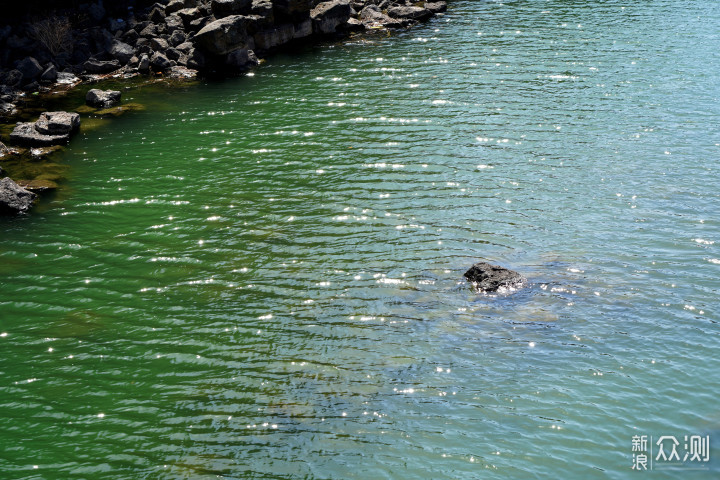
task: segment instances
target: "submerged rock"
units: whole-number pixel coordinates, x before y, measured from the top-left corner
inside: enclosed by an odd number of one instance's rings
[[[0,180],[0,213],[10,214],[23,213],[30,209],[37,197],[37,195],[21,187],[9,177],[7,177]]]
[[[43,179],[36,179],[32,180],[19,180],[16,182],[18,186],[32,192],[43,193],[49,191],[54,190],[58,188],[58,184],[54,181]]]
[[[119,102],[121,98],[121,91],[92,89],[86,93],[86,103],[91,106],[98,108],[107,108]]]
[[[480,292],[488,293],[492,293],[500,291],[515,290],[521,288],[528,281],[520,273],[498,266],[484,262],[480,262],[473,265],[464,275]]]

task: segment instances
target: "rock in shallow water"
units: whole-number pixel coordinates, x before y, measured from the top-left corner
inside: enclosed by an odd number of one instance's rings
[[[99,89],[90,89],[86,95],[86,103],[91,106],[98,108],[107,108],[119,102],[121,98],[121,92],[119,91],[108,90],[104,91]]]
[[[464,275],[479,291],[486,293],[492,293],[500,291],[514,290],[522,288],[527,282],[526,278],[517,272],[498,266],[484,262],[480,262],[473,265]]]
[[[8,213],[13,214],[26,212],[32,205],[37,196],[33,193],[21,187],[10,178],[7,177],[0,180],[0,213]]]

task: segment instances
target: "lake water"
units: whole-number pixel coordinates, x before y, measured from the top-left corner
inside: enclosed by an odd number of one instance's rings
[[[720,4],[713,0],[454,2],[448,14],[411,30],[330,44],[272,57],[251,76],[173,89],[146,88],[127,91],[124,98],[149,108],[84,131],[54,161],[66,170],[62,189],[27,216],[0,220],[0,477],[5,478],[227,478],[338,479],[599,478],[718,478],[720,474],[720,337],[718,328],[720,297]],[[710,437],[710,460],[670,466],[654,460],[652,472],[633,472],[632,436],[647,435],[647,458],[655,460],[660,436],[676,436],[682,457],[685,436]],[[510,296],[477,296],[464,281],[462,273],[480,259],[525,273],[531,286]]]

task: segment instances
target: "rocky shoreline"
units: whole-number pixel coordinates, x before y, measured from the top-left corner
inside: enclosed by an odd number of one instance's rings
[[[345,37],[353,33],[410,27],[447,10],[445,1],[420,2],[405,0],[163,0],[145,7],[140,0],[124,0],[111,3],[98,0],[94,3],[83,3],[74,8],[55,11],[39,19],[28,15],[17,17],[12,24],[0,25],[0,121],[5,124],[18,120],[27,97],[79,88],[108,77],[123,79],[143,75],[153,78],[193,78],[199,76],[224,76],[244,72],[258,65],[261,59],[277,50],[302,42]],[[28,154],[21,147],[48,147],[65,144],[79,125],[78,113],[44,112],[37,121],[18,123],[10,135],[0,140],[0,163],[7,157]],[[118,102],[120,93],[91,90],[87,97],[88,110],[80,113],[95,113]],[[25,212],[30,207],[16,208],[1,200],[9,195],[21,195],[26,202],[35,198],[25,194],[23,187],[4,182],[4,191],[0,193],[0,211]],[[39,185],[30,178],[17,181],[27,186]],[[45,182],[41,182],[38,191],[53,189]]]

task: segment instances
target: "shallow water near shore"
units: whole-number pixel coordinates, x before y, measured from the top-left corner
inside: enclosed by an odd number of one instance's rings
[[[0,220],[0,420],[0,478],[618,478],[716,478],[720,473],[719,337],[720,273],[719,165],[720,85],[717,81],[720,12],[715,2],[551,2],[454,2],[449,14],[411,30],[274,56],[251,76],[173,89],[142,88],[132,91],[132,101],[149,106],[83,132],[53,161],[67,166],[63,188],[25,217]],[[632,435],[665,436],[710,435],[710,462],[633,473]],[[522,271],[531,285],[513,296],[479,297],[469,289],[461,274],[479,259]]]

